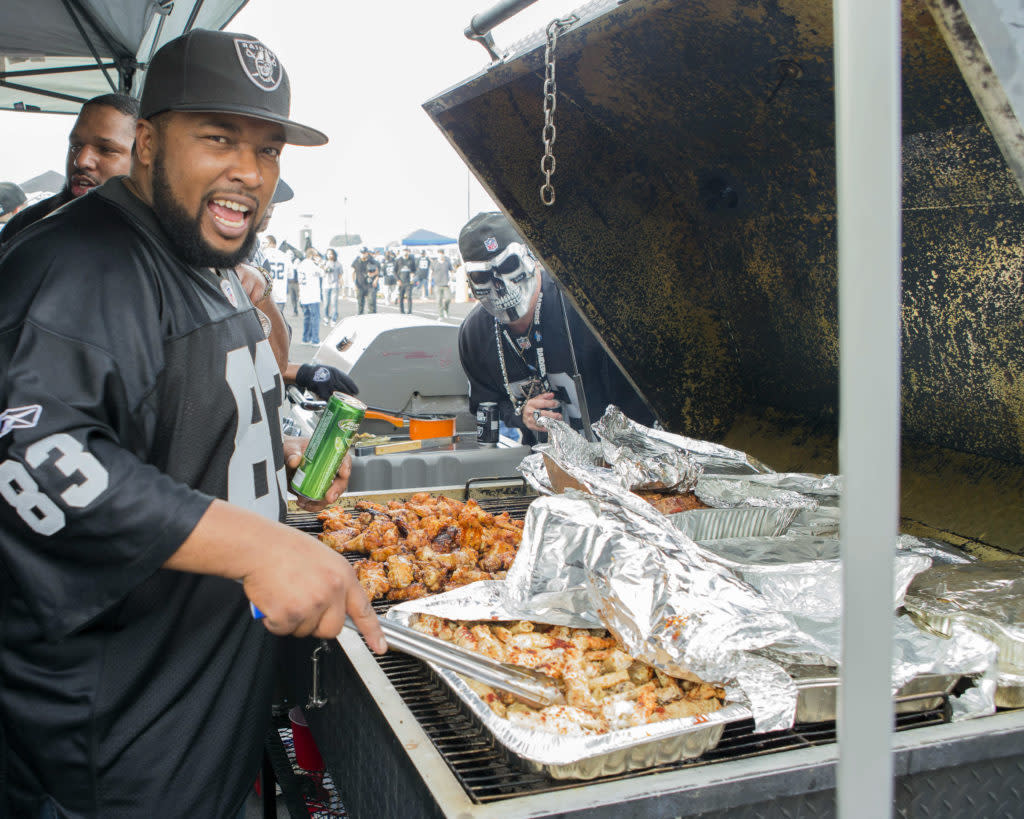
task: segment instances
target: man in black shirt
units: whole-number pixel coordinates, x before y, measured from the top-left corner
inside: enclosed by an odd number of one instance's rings
[[[274,634],[336,636],[350,614],[378,651],[386,649],[379,626],[348,562],[315,539],[283,524],[287,465],[294,469],[302,444],[280,438],[281,374],[259,319],[232,268],[250,254],[258,222],[274,192],[283,144],[323,145],[327,136],[289,120],[290,88],[280,62],[263,43],[247,35],[196,30],[160,48],[148,67],[130,177],[118,177],[19,234],[0,259],[5,294],[0,303],[0,599],[0,706],[6,786],[0,814],[36,817],[236,817],[254,780],[269,719]],[[328,501],[345,489],[343,473],[328,492]],[[266,616],[254,622],[249,601]]]
[[[367,247],[363,247],[360,252],[360,256],[353,261],[352,266],[354,273],[354,282],[357,293],[357,313],[362,314],[366,312],[369,304],[369,312],[376,313],[377,284],[379,273],[378,263]]]
[[[473,218],[460,232],[459,244],[471,290],[479,303],[460,326],[458,343],[461,362],[470,382],[470,407],[473,412],[481,402],[496,402],[504,425],[523,430],[523,443],[534,443],[543,429],[537,421],[541,416],[566,421],[579,430],[582,426],[582,412],[573,372],[566,328],[566,314],[583,385],[586,405],[593,420],[597,420],[609,404],[616,404],[628,417],[649,426],[655,418],[575,310],[565,302],[554,280],[541,266],[506,217],[499,213],[482,213]]]
[[[400,313],[412,313],[413,294],[416,262],[409,249],[405,247],[396,262],[399,290]]]
[[[66,179],[65,186],[60,192],[17,213],[0,233],[0,244],[7,245],[21,231],[68,202],[101,185],[109,179],[130,172],[131,149],[135,134],[135,123],[138,112],[138,101],[126,95],[113,93],[95,97],[84,104],[71,131],[65,169]]]

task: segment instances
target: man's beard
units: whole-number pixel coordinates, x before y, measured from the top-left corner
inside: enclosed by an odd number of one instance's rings
[[[221,252],[209,246],[203,238],[201,232],[201,213],[191,217],[175,198],[171,190],[163,160],[162,150],[154,158],[152,176],[153,208],[161,225],[173,242],[182,258],[189,264],[195,267],[232,268],[250,257],[256,240],[255,228],[251,227],[241,247],[231,253]]]

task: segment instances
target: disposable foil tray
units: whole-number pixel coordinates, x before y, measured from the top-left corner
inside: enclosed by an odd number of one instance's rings
[[[796,685],[798,693],[795,722],[800,724],[836,721],[839,684],[839,670],[829,666],[794,666],[786,668]],[[922,674],[915,677],[897,691],[893,699],[895,714],[920,713],[938,708],[960,679],[959,674]]]
[[[1004,682],[1003,679],[997,679],[997,685],[995,695],[995,704],[998,708],[1013,709],[1024,708],[1024,685],[1020,684],[1009,684]]]
[[[793,508],[761,507],[719,508],[691,510],[667,515],[673,525],[693,540],[701,541],[727,538],[772,537],[784,534],[800,510]]]
[[[465,712],[482,728],[492,735],[497,745],[512,764],[524,771],[543,774],[555,779],[587,780],[671,763],[700,756],[716,747],[727,724],[752,718],[751,711],[744,705],[728,703],[719,711],[688,718],[675,719],[594,735],[565,735],[532,730],[514,724],[497,714],[472,690],[461,676],[428,663],[433,673],[449,687]],[[411,624],[413,613],[392,611],[388,615],[405,625]]]

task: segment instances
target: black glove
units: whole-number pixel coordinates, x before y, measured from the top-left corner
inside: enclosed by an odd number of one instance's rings
[[[305,364],[300,366],[296,374],[295,382],[298,387],[311,391],[321,400],[327,400],[333,392],[338,391],[352,395],[357,395],[359,390],[354,381],[347,375],[335,367],[317,364]]]

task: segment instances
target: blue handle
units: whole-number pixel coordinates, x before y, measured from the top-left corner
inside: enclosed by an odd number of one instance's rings
[[[260,620],[265,618],[265,615],[256,607],[254,603],[250,602],[250,609],[252,616],[253,620]]]

